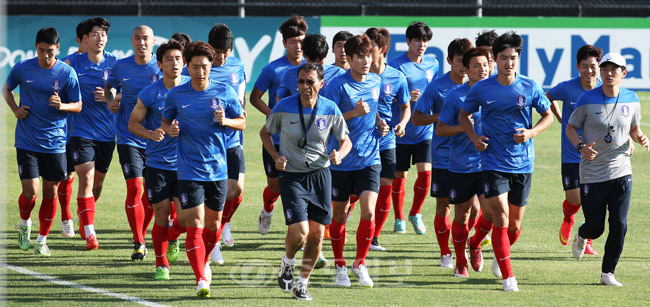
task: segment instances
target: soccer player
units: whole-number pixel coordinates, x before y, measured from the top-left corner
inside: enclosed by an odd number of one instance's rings
[[[346,31],[338,31],[334,36],[332,42],[332,51],[335,56],[335,60],[333,65],[341,68],[347,71],[350,67],[349,63],[347,62],[347,58],[344,47],[346,41],[353,36],[350,32]]]
[[[20,213],[19,236],[19,245],[22,250],[30,249],[31,213],[34,207],[40,183],[38,178],[43,176],[42,189],[42,199],[39,212],[39,231],[34,250],[36,255],[51,256],[46,240],[55,217],[57,205],[56,196],[58,184],[66,175],[66,159],[65,155],[66,133],[66,124],[68,113],[75,113],[81,111],[82,105],[78,79],[73,69],[56,58],[60,47],[57,29],[46,27],[37,32],[35,43],[37,57],[19,62],[12,69],[2,90],[3,97],[17,119],[15,135],[15,143],[19,175],[21,182],[22,191],[18,201]],[[16,103],[13,90],[20,86],[20,106]]]
[[[380,138],[379,147],[381,163],[380,184],[375,211],[375,228],[373,238],[369,249],[379,251],[386,251],[378,242],[378,237],[381,231],[390,211],[392,184],[395,177],[396,160],[395,153],[395,142],[396,136],[401,137],[405,134],[405,127],[411,117],[410,104],[410,95],[406,78],[401,72],[386,64],[386,56],[390,46],[390,33],[384,28],[368,28],[365,33],[372,40],[372,61],[369,72],[380,75],[381,83],[378,111],[380,118],[393,128],[384,137]],[[393,116],[393,106],[395,102],[399,107]]]
[[[381,79],[378,75],[369,72],[372,61],[372,41],[366,36],[357,35],[347,40],[345,46],[347,59],[351,66],[347,73],[332,80],[328,86],[326,97],[335,102],[343,114],[348,126],[353,148],[340,165],[331,165],[333,211],[330,232],[332,246],[335,258],[335,279],[337,285],[350,287],[350,282],[343,253],[345,239],[344,235],[350,194],[357,194],[361,208],[361,217],[356,236],[357,244],[355,260],[351,270],[363,286],[372,287],[373,282],[368,273],[365,261],[374,233],[374,214],[379,186],[379,175],[381,168],[379,153],[379,133],[375,130],[379,128],[383,136],[390,130],[386,122],[378,120],[378,108]],[[340,150],[338,142],[330,140],[330,148]]]
[[[146,141],[142,138],[131,133],[128,129],[128,122],[138,97],[139,92],[146,86],[160,79],[161,75],[157,62],[156,57],[152,52],[155,41],[153,30],[145,25],[140,25],[133,30],[131,40],[134,51],[134,55],[118,60],[112,67],[104,90],[109,108],[113,113],[118,113],[118,117],[115,122],[117,138],[117,149],[127,189],[125,209],[129,224],[133,235],[134,249],[131,256],[131,260],[141,260],[147,255],[145,240],[146,230],[153,215],[153,209],[143,191],[143,173],[145,158],[145,151]],[[122,88],[122,100],[119,102],[114,100],[113,88]]]
[[[586,45],[578,49],[576,67],[579,72],[579,76],[560,83],[546,93],[547,97],[551,102],[551,110],[562,125],[561,136],[562,166],[562,181],[565,192],[565,199],[562,206],[564,215],[559,234],[560,243],[565,246],[569,243],[574,222],[574,215],[580,210],[580,183],[579,172],[580,154],[569,140],[565,133],[567,124],[579,98],[584,92],[591,90],[602,84],[598,77],[598,64],[602,56],[602,50],[596,46]],[[588,239],[585,254],[597,254],[593,249],[591,239]],[[557,100],[563,101],[561,112]]]
[[[145,153],[147,157],[145,164],[145,179],[147,183],[147,196],[154,209],[154,224],[152,230],[152,238],[156,259],[155,263],[156,267],[155,280],[169,280],[169,265],[177,260],[178,253],[173,257],[167,258],[169,234],[168,229],[171,206],[176,205],[180,208],[180,203],[177,190],[177,139],[165,134],[161,126],[162,115],[165,105],[165,100],[170,89],[189,81],[190,77],[180,76],[184,65],[182,53],[184,47],[176,40],[170,40],[157,48],[156,55],[158,65],[162,72],[163,78],[147,86],[139,93],[137,102],[129,120],[129,130],[134,134],[147,140]]]
[[[265,115],[269,116],[273,107],[276,103],[277,90],[280,85],[281,77],[287,69],[293,66],[298,66],[304,63],[304,59],[302,54],[301,43],[305,36],[307,31],[308,25],[303,17],[294,15],[283,23],[279,28],[283,38],[283,44],[286,50],[286,54],[265,66],[260,74],[250,95],[250,102],[254,107]],[[264,206],[260,214],[258,221],[258,228],[261,234],[265,235],[269,231],[272,219],[274,203],[280,195],[278,181],[278,174],[272,157],[268,154],[266,150],[262,149],[262,154],[264,167],[267,179],[267,186],[264,190],[263,195]],[[262,95],[268,91],[268,105],[261,99]],[[275,134],[272,139],[277,148],[279,141],[279,135]]]
[[[173,34],[170,39],[173,39],[177,41],[181,46],[185,47],[190,43],[192,42],[190,36],[184,33],[178,32],[177,32]]]
[[[532,138],[547,128],[553,121],[549,102],[538,83],[531,79],[516,72],[523,43],[522,37],[513,32],[508,32],[498,37],[493,46],[493,50],[498,70],[497,74],[473,85],[467,96],[459,117],[463,130],[481,152],[483,191],[489,203],[492,215],[493,225],[492,245],[499,270],[496,270],[497,265],[493,264],[493,273],[502,277],[504,291],[518,291],[517,281],[511,269],[510,246],[515,243],[520,233],[522,220],[530,189],[534,160],[534,147]],[[480,136],[474,130],[469,115],[478,111],[480,106],[483,132]],[[532,113],[534,108],[541,115],[541,119],[533,126]]]
[[[187,231],[186,244],[186,253],[195,275],[197,287],[196,294],[201,297],[210,297],[211,271],[209,265],[209,255],[219,239],[219,230],[227,192],[227,128],[235,130],[243,130],[246,124],[244,114],[236,92],[227,84],[214,81],[209,78],[212,64],[217,54],[208,43],[198,41],[189,44],[183,53],[190,74],[191,80],[170,90],[166,98],[162,121],[162,127],[166,133],[173,137],[178,137],[177,162],[178,190],[182,210],[178,212],[179,217],[185,222]]]
[[[107,107],[104,92],[104,86],[111,68],[117,60],[117,56],[105,51],[110,24],[105,18],[95,17],[86,21],[83,37],[87,52],[70,55],[65,62],[75,69],[79,80],[84,107],[81,113],[71,114],[71,122],[68,126],[69,143],[68,160],[78,174],[79,180],[77,199],[80,234],[87,242],[87,250],[98,248],[98,244],[94,227],[94,217],[96,209],[96,202],[100,197],[105,177],[111,163],[115,146],[114,116]]]
[[[299,95],[293,95],[278,102],[275,106],[260,134],[264,147],[274,159],[277,168],[280,173],[279,177],[283,208],[288,229],[285,241],[285,254],[282,258],[278,280],[280,288],[285,292],[292,292],[293,298],[300,300],[313,300],[307,289],[308,281],[321,249],[325,226],[331,222],[332,179],[328,167],[330,163],[338,165],[351,149],[351,145],[346,124],[342,114],[334,102],[319,95],[319,91],[324,85],[324,68],[318,63],[306,63],[299,68],[297,80]],[[304,250],[299,277],[295,287],[293,287],[294,278],[293,273],[295,262],[295,255],[304,244]],[[332,135],[339,142],[339,150],[334,149],[328,154],[328,141]],[[276,152],[271,135],[280,130],[280,151]]]
[[[489,56],[488,60],[490,69],[490,75],[494,74],[494,72],[496,65],[492,52],[492,46],[494,42],[498,37],[498,35],[495,30],[485,30],[482,32],[477,34],[475,41],[476,48],[478,48],[487,51],[488,56]]]
[[[449,200],[449,196],[451,179],[449,173],[450,154],[449,149],[452,139],[435,134],[432,136],[431,151],[433,169],[431,179],[431,196],[436,198],[436,214],[434,220],[434,226],[441,256],[440,266],[450,268],[454,267],[449,247],[449,237],[451,228],[450,217],[451,206]],[[416,105],[412,120],[413,126],[429,126],[436,125],[448,92],[466,83],[467,76],[463,62],[463,56],[466,51],[473,47],[471,42],[467,39],[456,38],[449,43],[447,61],[451,67],[450,71],[432,81],[428,84]],[[412,209],[410,216],[421,216],[418,211]],[[471,230],[473,221],[469,221]]]
[[[641,106],[638,96],[632,91],[621,87],[621,81],[627,74],[625,58],[618,53],[607,53],[600,61],[600,74],[603,84],[581,95],[567,124],[566,133],[568,138],[581,154],[580,167],[580,178],[581,200],[585,222],[579,229],[572,244],[573,256],[579,259],[583,256],[587,239],[594,239],[604,234],[606,211],[609,211],[609,228],[602,265],[601,283],[608,286],[623,286],[615,279],[614,274],[624,243],[627,227],[627,219],[632,188],[632,172],[630,160],[630,138],[650,151],[650,143],[640,128]],[[581,136],[577,130],[581,128]]]
[[[405,128],[405,135],[396,140],[396,177],[393,183],[392,197],[395,216],[394,233],[406,233],[403,210],[406,180],[411,163],[417,165],[418,177],[414,186],[414,194],[413,203],[409,217],[409,221],[413,224],[416,234],[423,234],[427,231],[420,212],[429,189],[431,173],[431,155],[430,151],[433,129],[431,125],[415,127],[410,121]],[[433,33],[425,22],[413,22],[407,27],[406,36],[408,51],[390,60],[387,64],[403,73],[407,80],[411,98],[410,103],[412,113],[417,102],[425,88],[435,77],[439,69],[438,60],[425,54]]]

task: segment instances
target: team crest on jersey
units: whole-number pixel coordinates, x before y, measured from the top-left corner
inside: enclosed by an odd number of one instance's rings
[[[110,72],[108,69],[106,69],[102,71],[102,80],[106,81],[108,79]]]
[[[124,174],[127,174],[127,176],[130,172],[130,165],[128,164],[124,164],[123,166],[123,170]]]
[[[484,193],[488,193],[490,189],[490,187],[489,183],[485,183],[484,186]]]
[[[180,200],[182,204],[186,204],[188,201],[188,197],[186,193],[182,193],[180,196]]]
[[[455,189],[451,189],[450,192],[450,199],[454,199],[456,198],[456,194],[457,194]]]
[[[439,187],[437,183],[432,183],[431,186],[431,190],[434,194],[435,193],[438,191]]]
[[[427,70],[426,73],[426,75],[428,82],[431,82],[432,78],[433,80],[434,72],[431,70]]]
[[[159,80],[160,78],[161,77],[157,74],[152,74],[150,78],[150,83],[153,83]]]
[[[73,160],[77,161],[79,158],[79,153],[78,151],[74,151],[73,154]]]
[[[630,111],[629,106],[625,105],[624,105],[622,106],[621,107],[621,111],[622,115],[626,117],[630,115]]]
[[[320,131],[324,131],[326,128],[326,122],[324,118],[318,118],[316,121],[316,125],[318,130]]]
[[[384,93],[387,97],[388,96],[392,94],[393,86],[392,84],[385,84],[384,89]]]
[[[52,83],[52,88],[54,91],[58,91],[62,88],[62,84],[61,80],[57,79],[54,79]]]
[[[230,80],[233,86],[236,86],[237,85],[239,80],[238,81],[238,77],[237,73],[234,72],[230,74]]]
[[[210,99],[210,106],[213,110],[217,110],[219,107],[219,99],[215,97],[214,97]]]
[[[524,95],[521,95],[517,96],[516,104],[519,109],[523,109],[526,103],[526,97]]]
[[[372,98],[376,101],[378,100],[379,96],[379,89],[377,88],[373,88],[371,92]]]
[[[332,188],[332,196],[336,197],[337,195],[338,197],[338,189],[333,187]]]

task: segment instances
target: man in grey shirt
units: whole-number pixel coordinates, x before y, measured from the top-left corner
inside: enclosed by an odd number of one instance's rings
[[[630,138],[650,150],[648,139],[640,129],[640,104],[638,96],[632,91],[621,87],[621,81],[627,74],[625,59],[618,53],[608,53],[600,60],[600,70],[602,85],[581,95],[567,125],[566,135],[581,154],[581,158],[579,170],[580,176],[581,199],[585,222],[579,229],[572,244],[573,256],[579,259],[584,255],[586,239],[596,239],[604,232],[606,208],[609,212],[609,232],[606,243],[602,266],[601,283],[608,286],[623,286],[614,277],[614,272],[623,248],[627,225],[627,216],[630,203],[632,184],[632,172],[630,160]],[[581,139],[576,132],[579,127],[583,133]]]
[[[308,280],[320,253],[325,226],[331,222],[331,175],[328,167],[330,163],[339,164],[351,149],[351,142],[348,136],[349,132],[342,114],[334,102],[318,95],[319,90],[324,86],[324,74],[322,66],[312,63],[307,63],[298,70],[298,86],[299,94],[288,97],[278,102],[267,119],[266,124],[259,133],[265,149],[274,160],[276,168],[280,171],[279,180],[286,225],[288,225],[288,231],[285,241],[285,254],[282,259],[278,280],[280,288],[285,292],[293,291],[293,298],[301,300],[313,300],[307,289]],[[296,252],[305,245],[299,279],[293,288],[293,271]],[[328,154],[327,145],[331,134],[339,141],[339,150],[333,150]],[[280,132],[280,152],[276,151],[271,138],[276,132]]]

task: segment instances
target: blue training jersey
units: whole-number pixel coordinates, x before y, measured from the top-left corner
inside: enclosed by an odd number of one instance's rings
[[[561,154],[561,161],[564,163],[580,163],[580,159],[581,155],[569,140],[567,137],[565,132],[568,121],[575,108],[579,97],[586,91],[582,86],[580,80],[580,76],[560,83],[548,91],[549,96],[553,99],[563,101],[562,105]],[[596,87],[601,86],[602,82],[599,78]],[[581,130],[577,129],[579,137],[581,135]]]
[[[534,146],[532,138],[524,143],[515,143],[514,139],[515,129],[522,128],[531,129],[534,125],[532,115],[533,108],[540,114],[545,112],[550,108],[550,103],[542,89],[537,82],[518,73],[514,82],[507,86],[500,85],[496,75],[478,82],[472,87],[466,98],[463,108],[467,113],[476,113],[480,107],[483,125],[483,135],[489,138],[487,150],[481,152],[482,169],[510,173],[532,173],[534,166]]]
[[[118,60],[112,67],[108,78],[107,83],[114,88],[121,88],[122,92],[122,98],[118,114],[118,118],[115,122],[117,138],[117,144],[122,144],[142,148],[146,148],[146,142],[144,139],[134,135],[128,129],[128,123],[133,109],[137,101],[139,92],[146,86],[162,78],[162,74],[158,68],[155,54],[148,63],[144,65],[140,65],[135,62],[135,57],[132,56]]]
[[[299,66],[291,67],[286,70],[282,76],[280,86],[275,94],[281,99],[294,95],[299,93],[297,80],[298,76],[298,70],[302,65]],[[325,64],[323,65],[324,75],[324,86],[320,90],[321,94],[326,92],[326,88],[330,81],[336,77],[345,73],[344,69],[333,65]]]
[[[376,128],[376,119],[380,93],[381,79],[377,74],[369,73],[365,82],[358,82],[352,78],[348,69],[348,72],[332,80],[329,85],[326,94],[326,98],[332,100],[339,108],[342,114],[354,109],[357,101],[360,99],[367,103],[370,108],[370,112],[362,116],[355,117],[346,121],[350,132],[349,136],[352,143],[352,148],[348,155],[345,157],[340,165],[330,165],[330,169],[341,171],[350,171],[359,170],[372,165],[380,164],[379,147],[379,133]],[[339,148],[339,143],[334,139],[330,139],[328,151]]]
[[[105,51],[103,60],[96,64],[89,60],[87,53],[77,53],[69,55],[67,59],[76,72],[79,80],[83,104],[81,112],[70,114],[71,123],[68,126],[68,136],[85,138],[96,141],[107,142],[115,142],[115,115],[108,108],[106,102],[101,102],[95,101],[94,94],[98,87],[103,89],[110,73],[110,70],[117,60],[117,57],[110,53]]]
[[[449,140],[449,156],[454,158],[449,160],[449,166],[448,171],[456,173],[474,173],[482,171],[480,153],[466,134],[462,132],[449,137],[437,137]],[[442,109],[438,121],[450,126],[459,126],[460,123],[458,119],[466,97],[470,90],[469,84],[465,83],[448,92]],[[478,135],[482,135],[482,124],[480,108],[477,112],[472,113],[472,118],[474,122],[474,129]]]
[[[378,109],[379,115],[391,128],[388,134],[380,138],[379,149],[381,151],[396,147],[396,136],[392,128],[400,122],[401,106],[409,103],[411,98],[406,78],[401,72],[392,67],[387,65],[384,71],[381,75],[381,86],[379,104]],[[393,105],[397,105],[396,112],[394,113]]]
[[[49,99],[56,91],[60,97],[62,103],[76,102],[81,101],[81,96],[79,84],[75,70],[58,59],[51,68],[45,69],[39,66],[37,57],[17,63],[11,70],[5,82],[11,91],[20,85],[20,96],[19,107],[29,106],[28,114],[25,118],[17,120],[15,134],[15,147],[31,151],[45,153],[65,153],[66,135],[68,112],[59,111],[49,105]]]
[[[439,68],[438,62],[435,58],[428,56],[423,56],[420,63],[415,63],[410,60],[405,52],[389,61],[388,64],[400,71],[405,75],[408,84],[409,92],[418,89],[422,95],[429,83],[435,78]],[[430,140],[433,132],[433,126],[414,126],[410,120],[405,128],[405,135],[395,141],[399,144],[415,144],[423,141]],[[416,102],[411,102],[411,112],[415,111]],[[394,105],[393,109],[395,113],[398,106]]]
[[[449,72],[437,78],[427,85],[426,89],[416,104],[416,109],[426,115],[432,115],[440,113],[443,107],[448,92],[462,85],[454,83],[451,78]],[[432,124],[432,141],[431,145],[432,159],[432,167],[438,169],[448,169],[450,156],[449,151],[451,142],[450,138],[437,136],[434,132],[435,124]]]
[[[170,90],[166,98],[163,116],[170,121],[176,119],[180,129],[177,150],[177,175],[179,180],[204,181],[218,181],[227,179],[226,128],[216,122],[213,112],[221,107],[225,112],[225,116],[229,118],[235,118],[243,115],[243,109],[238,99],[237,93],[227,84],[210,80],[210,84],[205,91],[197,91],[193,89],[190,82],[185,83]]]

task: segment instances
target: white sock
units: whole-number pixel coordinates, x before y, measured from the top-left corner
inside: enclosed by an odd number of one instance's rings
[[[91,235],[95,235],[96,237],[96,233],[94,229],[94,225],[92,224],[90,225],[85,225],[84,228],[86,234],[86,238],[87,237]]]
[[[26,220],[20,219],[20,225],[22,226],[26,226],[31,227],[32,223],[32,222],[31,218],[30,218]]]
[[[297,284],[303,284],[307,286],[309,281],[308,277],[307,279],[300,277],[299,277],[297,281]]]
[[[283,259],[284,263],[291,266],[295,265],[295,258],[291,259],[288,258],[286,254],[283,257]]]
[[[43,242],[44,245],[46,242],[47,236],[43,236],[39,234],[36,240],[36,244],[40,244],[38,243]]]

